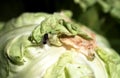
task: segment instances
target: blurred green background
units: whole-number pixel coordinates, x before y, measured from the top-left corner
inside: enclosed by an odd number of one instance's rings
[[[98,33],[106,37],[109,41],[112,47],[119,53],[120,53],[120,0],[38,0],[18,0],[1,0],[0,3],[0,22],[1,24],[8,21],[9,20],[16,17],[25,12],[43,12],[52,13],[58,11],[65,10],[69,10],[71,11],[73,15],[72,18],[76,21],[86,25],[87,26]]]

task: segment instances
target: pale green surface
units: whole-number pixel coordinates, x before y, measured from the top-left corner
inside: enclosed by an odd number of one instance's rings
[[[62,55],[61,56],[57,62],[49,68],[48,68],[46,73],[44,77],[42,78],[94,78],[93,72],[92,71],[87,65],[76,63],[74,59],[76,57],[72,56],[73,54],[69,52],[67,52]]]

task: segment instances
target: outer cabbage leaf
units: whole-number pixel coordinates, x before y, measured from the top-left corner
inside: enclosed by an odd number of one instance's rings
[[[19,47],[19,45],[14,46],[18,48],[17,49],[16,51],[15,48],[11,46],[8,45],[14,45],[12,44],[14,43],[10,44],[12,40],[19,44],[20,43],[16,42],[14,38],[21,38],[21,34],[22,36],[26,35],[25,36],[29,33],[31,32],[34,27],[33,25],[33,27],[31,26],[28,27],[25,27],[13,30],[12,30],[0,38],[0,43],[1,41],[0,48],[0,76],[3,78],[8,78],[6,77],[11,76],[11,73],[14,73],[18,71],[19,70],[21,69],[18,69],[24,67],[22,66],[15,66],[17,65],[21,65],[22,63],[21,59],[23,58],[19,57],[20,55],[21,57],[21,53],[18,52],[21,52],[21,47]],[[22,41],[25,42],[24,39],[21,39],[21,43]],[[15,59],[15,56],[20,58],[16,59]],[[9,50],[13,50],[14,51],[9,51]],[[24,44],[26,43],[22,43],[20,44]],[[28,41],[27,38],[26,40]]]
[[[106,69],[108,73],[109,78],[119,78],[120,76],[120,74],[117,72],[120,72],[120,67],[119,69],[120,65],[120,57],[117,53],[117,52],[112,49],[108,48],[97,48],[96,51],[97,52],[99,57],[104,61]]]
[[[5,23],[1,30],[3,31],[0,33],[4,34],[2,33],[5,32],[12,30],[10,29],[13,29],[24,26],[28,26],[32,25],[36,26],[40,24],[42,20],[43,21],[45,18],[46,17],[50,15],[46,13],[34,13],[36,14],[32,13],[23,13],[23,14],[18,17],[19,18],[14,18],[9,21]]]

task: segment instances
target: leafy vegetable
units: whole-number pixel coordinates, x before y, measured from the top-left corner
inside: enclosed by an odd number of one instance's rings
[[[0,74],[1,78],[54,78],[119,78],[119,71],[120,73],[119,67],[120,57],[117,53],[117,52],[112,49],[109,44],[105,38],[97,34],[88,28],[81,24],[79,24],[73,21],[69,16],[65,16],[64,12],[60,13],[49,14],[45,13],[26,13],[15,19],[4,24],[4,29],[1,31],[0,36]],[[8,27],[9,29],[6,28]]]

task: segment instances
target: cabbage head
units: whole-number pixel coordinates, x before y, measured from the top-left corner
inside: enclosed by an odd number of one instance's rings
[[[63,13],[62,12],[60,13],[55,13],[51,14],[43,13],[25,13],[18,17],[11,20],[3,25],[0,32],[0,78],[119,78],[120,76],[119,71],[120,73],[120,57],[118,53],[110,47],[109,43],[103,36],[99,35],[85,26],[72,20],[72,19]]]

